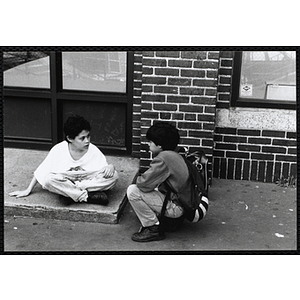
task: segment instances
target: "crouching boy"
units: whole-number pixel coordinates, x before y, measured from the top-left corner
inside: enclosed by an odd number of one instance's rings
[[[161,122],[157,122],[147,130],[146,136],[149,141],[149,146],[153,156],[154,157],[150,165],[150,168],[141,175],[137,177],[136,183],[129,186],[127,190],[127,196],[131,205],[137,216],[142,226],[140,230],[132,235],[132,240],[138,242],[146,242],[150,241],[161,240],[165,238],[164,234],[160,229],[160,224],[159,217],[167,191],[166,184],[172,187],[172,190],[179,192],[185,184],[189,178],[189,172],[183,157],[174,151],[179,143],[179,134],[177,129],[169,123]],[[175,197],[174,199],[168,202],[166,207],[165,216],[172,218],[179,218],[184,214],[184,210]]]
[[[107,163],[106,158],[100,150],[90,142],[90,135],[91,127],[88,121],[80,116],[73,116],[68,118],[64,125],[65,141],[60,142],[52,148],[46,158],[39,166],[34,173],[34,177],[26,190],[12,192],[9,196],[24,197],[29,195],[38,181],[43,188],[51,192],[70,198],[75,202],[85,202],[106,205],[109,201],[104,191],[111,189],[115,184],[118,178],[118,175],[113,165]]]

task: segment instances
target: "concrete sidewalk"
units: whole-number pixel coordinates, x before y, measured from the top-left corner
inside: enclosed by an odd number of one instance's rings
[[[282,187],[275,184],[236,180],[214,179],[209,191],[210,205],[208,213],[204,220],[195,224],[185,221],[179,232],[167,233],[165,240],[148,243],[136,243],[131,240],[131,235],[138,230],[140,224],[135,214],[128,203],[122,212],[121,208],[124,198],[127,184],[129,184],[138,168],[138,161],[129,157],[107,157],[115,162],[120,174],[124,181],[120,181],[120,191],[112,196],[110,207],[104,208],[99,206],[76,204],[72,207],[64,207],[55,196],[36,187],[33,194],[22,200],[9,197],[7,192],[27,187],[35,167],[43,158],[44,152],[27,150],[5,149],[5,214],[4,243],[5,251],[115,251],[119,252],[128,251],[148,252],[157,251],[271,251],[279,250],[292,251],[297,249],[297,221],[296,189],[292,187]],[[53,209],[64,211],[64,218],[59,214],[54,213]],[[89,213],[94,216],[88,218]]]
[[[117,223],[125,203],[126,190],[128,186],[132,181],[139,168],[139,160],[130,157],[112,156],[107,156],[108,162],[113,164],[119,174],[119,179],[113,190],[107,192],[109,199],[109,204],[105,206],[82,203],[75,203],[70,204],[58,195],[43,190],[41,186],[37,184],[32,193],[28,197],[20,198],[10,197],[9,192],[26,189],[32,178],[35,170],[44,159],[48,152],[44,151],[17,149],[8,148],[4,150],[4,191],[5,215],[29,216],[40,218],[45,218],[76,221],[108,223]]]

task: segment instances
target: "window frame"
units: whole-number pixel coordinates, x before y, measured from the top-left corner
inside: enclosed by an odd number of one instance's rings
[[[287,101],[285,100],[281,102],[278,100],[273,100],[246,98],[239,98],[240,87],[240,83],[242,63],[242,51],[234,51],[233,66],[232,87],[231,106],[236,107],[246,107],[265,108],[288,109],[295,110],[297,106],[298,92],[298,87],[297,83],[299,76],[299,71],[297,67],[296,69],[296,101]],[[296,50],[296,65],[298,65],[298,53]]]
[[[131,154],[132,150],[132,133],[133,89],[134,61],[134,52],[124,50],[127,54],[126,89],[125,93],[101,91],[73,90],[63,89],[62,82],[63,78],[62,67],[62,52],[71,50],[58,49],[60,50],[49,50],[50,60],[50,88],[21,87],[15,86],[3,86],[3,92],[4,100],[14,96],[23,99],[25,104],[26,98],[39,98],[51,101],[51,139],[45,139],[41,140],[36,138],[26,137],[10,137],[4,136],[4,145],[8,147],[14,147],[40,149],[44,149],[48,150],[54,145],[64,138],[61,129],[63,126],[63,103],[65,100],[86,101],[105,103],[119,103],[126,106],[126,114],[125,118],[126,122],[125,143],[125,147],[117,147],[110,145],[99,145],[103,151],[110,153]],[[101,49],[94,49],[94,51],[105,51]],[[24,51],[32,51],[29,49],[24,49]],[[106,51],[116,51],[110,49]]]

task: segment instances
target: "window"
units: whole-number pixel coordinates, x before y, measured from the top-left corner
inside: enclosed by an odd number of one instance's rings
[[[91,142],[107,151],[111,151],[131,153],[132,143],[132,114],[134,53],[130,51],[123,52],[111,51],[87,51],[75,52],[71,51],[42,51],[38,52],[28,51],[3,52],[4,82],[3,94],[4,98],[4,138],[5,146],[38,149],[47,149],[64,139],[63,124],[70,115],[79,114],[89,120],[93,129],[91,133]]]
[[[63,89],[108,92],[126,93],[126,68],[127,56],[126,52],[63,52],[62,55],[63,77]]]
[[[234,66],[233,83],[232,102],[233,106],[273,107],[284,108],[295,108],[296,104],[296,51],[244,51],[235,53]]]
[[[38,52],[24,51],[22,52],[3,52],[3,57],[4,86],[18,87],[35,88],[50,88],[50,79],[49,54],[46,52]]]

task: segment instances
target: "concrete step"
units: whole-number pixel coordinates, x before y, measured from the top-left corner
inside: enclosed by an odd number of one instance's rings
[[[4,150],[4,215],[27,216],[41,218],[45,218],[76,221],[116,224],[121,216],[122,211],[126,204],[127,200],[125,196],[127,187],[131,184],[133,179],[139,168],[139,159],[126,156],[107,156],[108,163],[112,163],[115,167],[119,174],[119,179],[113,190],[107,192],[109,200],[109,204],[105,206],[83,203],[75,203],[70,204],[62,197],[44,190],[38,183],[28,197],[20,198],[10,197],[9,193],[13,191],[26,189],[32,178],[35,170],[47,155],[48,151],[43,151],[22,149],[6,148]]]

